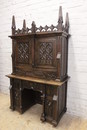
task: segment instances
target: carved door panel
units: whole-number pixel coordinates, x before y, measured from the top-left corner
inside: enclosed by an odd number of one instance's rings
[[[56,37],[52,38],[54,37],[50,37],[46,38],[46,37],[44,38],[36,38],[35,45],[35,50],[34,48],[35,55],[35,59],[34,57],[35,61],[35,64],[34,62],[35,66],[35,69],[34,69],[36,73],[35,76],[36,74],[39,78],[43,77],[41,78],[50,79],[56,79],[57,73],[57,68],[56,55],[57,51],[56,53],[56,48],[57,44],[56,41]]]
[[[47,69],[51,68],[55,68],[56,66],[56,38],[38,38],[40,39],[36,39],[35,46],[35,65],[36,67],[45,68],[49,68]]]
[[[20,39],[16,40],[16,50],[15,51],[16,55],[15,53],[16,57],[15,55],[16,69],[16,73],[24,75],[30,70],[32,70],[32,39]]]
[[[16,63],[19,64],[32,64],[32,47],[31,40],[27,40],[23,41],[24,40],[18,40],[17,42],[16,51],[17,55],[16,53]]]

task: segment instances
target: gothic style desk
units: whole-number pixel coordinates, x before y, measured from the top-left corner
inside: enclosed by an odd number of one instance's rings
[[[67,87],[67,82],[68,78],[67,73],[67,68],[68,48],[68,31],[69,25],[68,18],[68,14],[67,12],[65,26],[62,25],[63,21],[62,14],[62,7],[60,7],[59,12],[58,26],[51,25],[49,28],[47,25],[44,27],[40,26],[39,28],[36,27],[35,22],[32,22],[32,27],[27,29],[25,19],[23,23],[23,27],[20,31],[20,29],[16,30],[15,21],[15,19],[13,15],[12,26],[12,36],[9,37],[12,38],[12,74],[6,76],[10,78],[10,98],[11,104],[10,108],[13,110],[16,110],[22,113],[26,110],[33,105],[37,103],[42,104],[43,110],[42,108],[41,120],[43,121],[47,121],[51,123],[55,126],[57,125],[64,112],[66,111],[66,107]]]

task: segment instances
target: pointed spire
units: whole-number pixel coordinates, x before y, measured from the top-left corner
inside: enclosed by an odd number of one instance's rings
[[[69,20],[68,13],[66,13],[66,17],[65,24],[65,28],[66,32],[68,32],[69,26]]]
[[[35,33],[36,31],[36,25],[34,21],[32,23],[32,33]]]
[[[26,22],[24,18],[23,23],[23,29],[26,30]]]
[[[16,27],[15,22],[15,16],[13,16],[12,19],[12,34],[16,33],[15,32]]]
[[[58,31],[62,31],[62,25],[63,21],[62,12],[62,7],[61,5],[59,9],[59,13],[58,24]]]
[[[62,11],[62,6],[60,6],[59,9],[59,15],[58,24],[59,22],[63,23]]]

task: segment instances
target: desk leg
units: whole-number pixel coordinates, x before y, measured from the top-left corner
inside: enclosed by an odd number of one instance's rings
[[[41,120],[43,123],[46,119],[45,118],[45,95],[44,93],[41,97],[42,101],[43,101],[42,106],[43,104],[43,113],[41,115]]]
[[[22,93],[21,82],[20,83],[20,113],[23,114],[23,110],[22,97]]]
[[[14,80],[10,79],[10,88],[9,86],[10,94],[10,110],[11,108],[14,112],[15,107],[14,109],[14,100],[13,87],[13,81]]]

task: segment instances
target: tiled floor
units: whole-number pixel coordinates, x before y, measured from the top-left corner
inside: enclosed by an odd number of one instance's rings
[[[27,111],[23,114],[22,115],[15,111],[13,113],[9,108],[9,95],[7,95],[0,93],[0,130],[87,130],[87,120],[77,117],[67,114],[64,115],[59,123],[57,127],[53,127],[51,124],[47,123],[42,123],[40,120],[41,109],[41,105],[36,105],[32,107]]]

